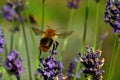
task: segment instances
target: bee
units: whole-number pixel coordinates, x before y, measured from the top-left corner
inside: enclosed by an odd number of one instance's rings
[[[41,30],[37,28],[33,27],[32,28],[33,32],[37,35],[38,35],[42,34],[42,38],[41,38],[39,46],[40,54],[41,56],[41,52],[48,52],[50,49],[52,45],[53,47],[52,51],[56,50],[59,44],[56,40],[58,38],[65,38],[73,32],[73,31],[59,33],[57,32],[57,28],[56,30],[50,27],[50,26],[46,26],[49,28],[44,31]]]

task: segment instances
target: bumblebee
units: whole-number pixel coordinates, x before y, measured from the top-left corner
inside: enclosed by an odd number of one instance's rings
[[[33,27],[32,28],[33,32],[37,35],[38,35],[42,34],[42,38],[41,38],[39,47],[40,53],[41,56],[41,52],[48,52],[50,49],[52,45],[53,47],[52,51],[56,50],[59,44],[56,40],[58,38],[65,38],[73,32],[73,31],[59,33],[57,32],[57,28],[56,30],[52,28],[49,26],[47,27],[49,28],[44,31],[41,30],[37,28]]]

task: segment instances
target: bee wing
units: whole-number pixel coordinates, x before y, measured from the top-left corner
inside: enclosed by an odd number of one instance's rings
[[[37,28],[33,27],[32,28],[33,32],[37,35],[43,34],[45,32]]]
[[[58,37],[63,39],[72,34],[74,32],[72,31],[68,31],[70,32],[65,32],[57,34]]]

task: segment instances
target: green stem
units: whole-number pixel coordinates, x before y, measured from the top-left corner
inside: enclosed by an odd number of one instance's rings
[[[5,80],[12,80],[11,77],[4,67],[0,67],[0,70],[2,70],[3,76],[5,74],[4,78],[5,76]],[[1,79],[0,78],[0,80],[1,80]]]
[[[10,51],[14,50],[13,49],[13,45],[14,39],[14,33],[11,33],[11,38],[10,47]]]
[[[85,18],[84,27],[83,40],[81,50],[83,52],[85,45],[86,38],[87,28],[88,15],[89,11],[89,0],[87,0],[87,2],[85,14]]]
[[[65,30],[68,31],[69,31],[72,25],[72,22],[74,14],[74,9],[71,9],[70,16],[67,29]],[[63,44],[62,51],[61,49],[62,57],[64,56],[64,52],[67,46],[68,41],[68,37],[64,40]]]
[[[112,51],[110,61],[108,71],[107,80],[110,80],[110,78],[112,66],[114,62],[113,63],[114,57],[115,48],[117,44],[118,36],[115,36],[114,43],[112,49]]]
[[[15,37],[15,50],[18,50],[19,41],[20,39],[20,33],[18,38],[18,34],[16,34]]]
[[[34,48],[34,52],[36,60],[35,62],[36,68],[36,70],[39,66],[38,63],[39,65],[39,60],[38,59],[39,53],[38,48],[36,44],[35,38],[33,34],[33,32],[31,28],[29,17],[27,12],[26,11],[27,15],[27,19],[28,23],[29,28],[28,26],[30,34],[33,42]]]
[[[45,0],[42,0],[42,15],[41,28],[42,32],[44,29],[44,16],[45,10],[44,12],[45,6]]]
[[[80,63],[79,61],[77,64],[75,73],[74,78],[73,80],[76,80],[78,71],[79,71]]]
[[[10,46],[10,51],[14,50],[13,49],[14,39],[14,31],[15,24],[14,26],[15,22],[16,21],[12,20],[12,29],[13,31],[11,31],[11,35]]]
[[[5,44],[5,58],[7,58],[8,51],[7,46],[7,44]]]
[[[114,72],[116,64],[119,53],[120,49],[120,41],[118,44],[118,48],[117,49],[115,54],[114,52],[114,60],[112,64],[113,65],[111,71],[111,75],[108,77],[110,77],[109,80],[113,80],[113,75],[115,71]]]
[[[99,45],[98,49],[102,50],[103,42],[103,40],[101,40],[99,44]]]
[[[94,39],[93,46],[96,51],[96,48],[97,44],[96,46],[97,40],[98,28],[98,24],[99,18],[98,20],[99,16],[99,2],[97,2],[96,5],[96,23],[95,28]]]
[[[86,38],[87,28],[88,15],[89,11],[89,0],[87,0],[86,8],[85,15],[84,30],[83,37],[82,47],[81,45],[81,50],[83,53],[84,50]],[[78,62],[77,65],[74,77],[74,79],[72,80],[76,80],[77,74],[80,67],[80,62]]]
[[[28,47],[27,39],[26,35],[25,28],[23,21],[21,23],[23,32],[25,43],[26,50],[27,56],[28,65],[28,69],[30,80],[32,80],[31,68],[30,61],[30,57]]]
[[[5,41],[5,59],[7,56],[8,52],[7,43]],[[4,30],[5,31],[6,30],[2,29],[3,34],[5,34]],[[6,40],[5,36],[4,37]]]

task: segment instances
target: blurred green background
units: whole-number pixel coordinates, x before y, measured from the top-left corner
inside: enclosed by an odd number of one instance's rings
[[[82,44],[83,33],[84,29],[85,13],[86,3],[87,5],[86,0],[80,0],[80,4],[78,9],[76,9],[74,14],[71,30],[73,30],[74,31],[72,35],[69,36],[67,47],[65,50],[63,59],[62,61],[65,67],[64,69],[66,69],[68,68],[68,64],[75,56],[75,55],[81,51],[80,48]],[[46,25],[48,25],[55,29],[62,28],[60,27],[64,28],[63,30],[65,30],[68,25],[68,23],[70,15],[70,8],[68,8],[67,4],[67,0],[45,0],[45,16],[44,21],[45,19],[44,26],[45,25],[44,29],[47,29]],[[104,15],[106,4],[106,0],[100,0],[99,15],[99,26],[97,40],[97,49],[101,40],[101,36],[106,32],[104,31],[109,31],[109,34],[105,40],[104,40],[102,48],[102,57],[106,58],[105,59],[105,63],[103,67],[103,68],[105,71],[103,80],[105,80],[108,67],[109,67],[110,56],[111,54],[111,50],[113,46],[114,38],[115,34],[112,32],[112,28],[107,24],[104,23]],[[87,26],[86,43],[85,42],[86,47],[88,45],[93,46],[94,32],[95,25],[96,19],[95,15],[96,9],[96,4],[95,0],[90,0],[89,3],[89,12]],[[23,64],[25,67],[25,71],[22,75],[22,79],[20,80],[29,80],[28,71],[27,61],[26,57],[25,46],[22,32],[19,32],[15,34],[15,37],[20,37],[14,39],[15,42],[13,43],[17,43],[18,39],[22,40],[21,41],[20,46],[19,44],[18,51],[20,52],[20,56],[21,56],[23,60]],[[41,18],[42,12],[41,8],[42,2],[41,0],[29,0],[29,4],[26,10],[27,12],[37,18],[38,25],[31,25],[34,26],[39,26],[41,29]],[[32,72],[33,77],[36,70],[35,65],[36,54],[34,54],[34,48],[33,44],[28,27],[29,27],[26,23],[26,28],[27,38],[29,50],[30,58],[31,62]],[[10,49],[10,34],[9,30],[12,26],[11,23],[2,19],[0,19],[0,25],[4,28],[4,32],[7,46],[8,48],[8,52]],[[120,70],[118,70],[120,65],[119,63],[119,59],[120,55],[119,54],[118,58],[114,74],[114,79],[112,80],[120,80]],[[62,47],[64,39],[57,39],[57,40],[59,43],[58,50],[59,54],[60,54]],[[37,46],[38,47],[39,47],[40,37],[34,35],[36,40]],[[0,7],[6,3],[6,1],[4,0],[0,0]],[[62,30],[60,31],[61,33],[62,31]],[[5,78],[5,75],[3,75],[4,76]],[[5,80],[4,78],[2,79]]]

